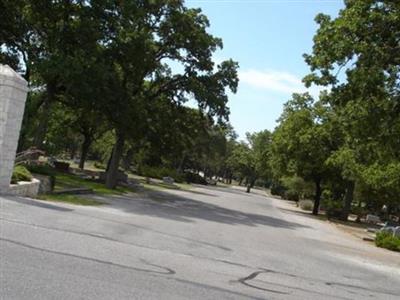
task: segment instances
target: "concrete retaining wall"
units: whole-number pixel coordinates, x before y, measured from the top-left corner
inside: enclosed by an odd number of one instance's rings
[[[38,195],[40,184],[40,180],[34,179],[30,182],[20,182],[17,184],[11,184],[6,194],[19,196],[24,197],[35,197]]]
[[[24,111],[27,92],[28,90],[26,81],[12,69],[8,66],[4,65],[0,65],[0,194],[8,191],[12,174],[16,152]]]

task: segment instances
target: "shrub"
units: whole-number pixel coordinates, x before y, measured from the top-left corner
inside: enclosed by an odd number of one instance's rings
[[[312,210],[314,205],[313,201],[309,200],[301,200],[299,203],[300,208],[307,211],[311,211]]]
[[[206,185],[208,184],[205,178],[198,174],[197,174],[190,172],[186,172],[185,175],[185,181],[188,183],[192,183]]]
[[[26,165],[26,167],[31,173],[36,174],[42,175],[50,177],[51,184],[51,188],[54,189],[56,180],[56,171],[54,168],[47,164],[29,164],[31,165]]]
[[[14,167],[14,168],[12,176],[11,183],[16,184],[17,182],[24,181],[31,181],[33,177],[32,178],[32,174],[27,170],[27,168],[21,165],[18,165]]]
[[[299,201],[300,197],[300,196],[298,192],[294,190],[287,190],[284,194],[284,198],[288,200],[295,201]]]
[[[314,193],[314,188],[312,183],[306,181],[302,178],[297,176],[293,176],[291,177],[286,177],[282,178],[283,185],[284,185],[289,192],[289,195],[293,198],[303,199],[308,198],[312,198]]]
[[[400,238],[396,237],[390,232],[381,231],[376,234],[375,242],[376,246],[394,251],[396,251],[400,252]]]
[[[96,161],[95,163],[94,161],[94,166],[95,168],[104,170],[106,169],[106,165],[101,162]]]
[[[270,191],[272,195],[283,196],[286,190],[284,186],[277,182],[275,182],[271,184],[271,186]]]
[[[55,161],[54,163],[54,167],[58,170],[66,172],[68,172],[70,167],[70,163],[61,161]]]
[[[328,217],[329,218],[336,218],[340,217],[343,207],[343,203],[340,201],[339,201],[324,199],[323,202],[323,206],[326,212],[326,214]]]
[[[26,167],[30,172],[47,176],[55,176],[56,174],[56,173],[55,169],[50,166],[51,165],[45,164],[41,165],[37,164],[29,164],[31,165],[26,165]]]

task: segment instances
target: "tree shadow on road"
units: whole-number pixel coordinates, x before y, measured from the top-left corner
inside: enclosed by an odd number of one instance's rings
[[[253,226],[257,226],[262,225],[281,228],[291,229],[309,227],[296,223],[287,221],[277,217],[259,214],[249,213],[224,207],[214,204],[176,195],[161,191],[152,191],[141,197],[117,196],[105,199],[109,201],[112,207],[134,214],[141,215],[145,215],[168,219],[183,222],[195,222],[196,219],[225,224]]]
[[[18,197],[14,196],[3,196],[1,197],[7,200],[16,202],[32,206],[48,209],[65,212],[73,211],[73,209],[71,209],[41,202],[39,201],[27,198]]]
[[[243,190],[236,188],[234,189],[230,187],[215,186],[207,185],[209,186],[198,185],[194,185],[193,183],[193,186],[204,189],[206,188],[207,189],[219,192],[229,193],[237,195],[239,194],[246,197],[251,197],[252,195],[248,193],[243,189]]]

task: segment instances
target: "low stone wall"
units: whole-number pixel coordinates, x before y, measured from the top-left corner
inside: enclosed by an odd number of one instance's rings
[[[36,197],[39,191],[40,181],[41,180],[34,179],[30,182],[20,182],[17,184],[11,184],[6,194],[19,196],[26,197]]]
[[[44,194],[49,193],[53,191],[54,183],[52,178],[53,177],[40,174],[32,173],[32,174],[34,178],[39,180],[40,182],[39,190],[39,194]]]

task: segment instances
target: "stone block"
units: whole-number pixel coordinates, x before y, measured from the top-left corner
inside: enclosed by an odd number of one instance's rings
[[[379,217],[379,216],[368,214],[366,217],[366,222],[370,224],[376,224],[381,223],[381,221]]]
[[[28,93],[27,83],[24,79],[8,66],[0,64],[0,193],[10,191],[10,182],[13,169],[16,152],[20,131],[24,111],[27,91]]]
[[[163,177],[163,183],[170,185],[173,185],[174,183],[174,178],[167,176],[169,177]]]

